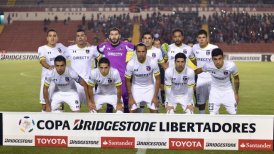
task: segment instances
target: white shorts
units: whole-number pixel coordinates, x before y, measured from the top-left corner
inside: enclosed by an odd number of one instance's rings
[[[219,109],[221,105],[224,105],[226,109],[229,114],[236,114],[237,112],[237,105],[233,89],[225,90],[220,90],[213,88],[212,88],[210,92],[209,101],[209,110],[210,114],[215,115],[215,114],[219,114]]]
[[[46,104],[44,99],[43,90],[45,78],[43,77],[41,78],[40,93],[40,104]],[[49,100],[51,103],[51,99],[55,86],[53,82],[51,82],[49,88],[48,87],[49,96]]]
[[[188,97],[187,93],[186,95],[175,95],[172,101],[173,102],[168,102],[167,105],[169,106],[173,106],[174,108],[174,110],[176,110],[177,104],[181,104],[182,108],[186,113],[187,114],[193,114],[193,111],[191,111],[188,109],[186,110],[188,104],[191,104],[189,103],[193,104],[193,99],[189,102],[187,98],[188,98]]]
[[[100,110],[102,107],[102,105],[107,103],[108,104],[112,105],[115,110],[116,110],[117,102],[117,95],[94,95],[94,98],[96,106],[96,110]],[[122,98],[121,101],[122,103]]]
[[[153,102],[152,104],[152,100],[154,93],[154,85],[150,85],[145,87],[138,86],[136,85],[132,85],[132,94],[135,101],[137,105],[137,106],[134,104],[131,109],[132,110],[137,110],[135,109],[140,108],[140,103],[142,102],[146,103],[148,108],[153,110],[157,110],[157,106],[156,108]]]
[[[67,103],[72,111],[79,111],[80,109],[80,104],[79,97],[77,93],[78,92],[56,92],[54,93],[53,93],[51,105],[52,112],[58,111],[61,104],[66,103]]]
[[[81,103],[86,104],[86,95],[84,89],[84,87],[78,83],[76,81],[75,83],[77,88],[77,92],[79,96],[79,99]]]
[[[206,102],[209,98],[209,94],[211,86],[211,81],[210,79],[198,78],[196,88],[196,94],[197,104],[202,105],[200,104],[205,104]]]

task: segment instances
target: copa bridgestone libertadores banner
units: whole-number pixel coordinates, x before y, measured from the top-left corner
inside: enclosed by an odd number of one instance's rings
[[[2,131],[0,131],[2,139],[0,143],[4,146],[41,146],[64,147],[88,147],[111,148],[137,148],[160,149],[171,149],[212,150],[273,150],[273,116],[231,115],[219,115],[215,116],[205,115],[190,115],[176,114],[172,115],[162,114],[108,114],[102,113],[98,114],[82,113],[54,113],[4,112],[0,114],[1,122],[0,124]]]

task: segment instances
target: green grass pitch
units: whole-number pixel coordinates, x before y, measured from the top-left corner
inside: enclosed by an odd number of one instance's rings
[[[39,97],[41,66],[38,61],[0,61],[0,111],[29,112],[41,112],[41,106],[39,103]],[[259,115],[274,115],[274,63],[266,62],[259,63],[257,62],[238,62],[237,65],[239,69],[240,77],[240,103],[238,109],[238,114]],[[107,149],[85,148],[49,148],[27,147],[0,147],[0,153],[57,153],[64,154],[77,153],[114,154],[122,153],[125,154],[131,154],[136,153],[137,149]],[[147,154],[160,154],[189,153],[256,153],[260,153],[255,151],[251,152],[223,151],[188,151],[166,150],[147,150]],[[85,105],[82,110],[83,112],[87,111]],[[223,108],[220,113],[226,113]],[[259,152],[262,153],[269,153],[267,152]]]

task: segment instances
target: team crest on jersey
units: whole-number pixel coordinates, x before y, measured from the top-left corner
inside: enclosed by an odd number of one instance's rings
[[[184,54],[187,54],[187,50],[185,48],[183,51]]]
[[[224,71],[224,75],[228,75],[228,71]]]
[[[156,54],[154,53],[152,53],[152,57],[155,58],[156,56]]]
[[[199,51],[196,51],[196,54],[199,54]]]
[[[86,53],[89,54],[90,50],[86,50]]]
[[[206,50],[206,55],[210,55],[210,50]]]
[[[69,80],[69,77],[65,77],[65,81],[69,82],[70,78]]]
[[[187,76],[183,76],[183,81],[187,81],[188,79],[188,77]]]
[[[62,52],[60,48],[56,49],[59,51],[60,54]]]
[[[75,104],[79,104],[79,101],[77,100],[75,100]]]
[[[108,78],[108,83],[111,83],[112,81],[112,79],[110,78]]]
[[[150,66],[146,66],[146,70],[149,71],[151,70],[151,67]]]

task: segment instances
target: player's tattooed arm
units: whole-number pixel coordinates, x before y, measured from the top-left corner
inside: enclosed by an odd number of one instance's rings
[[[238,105],[239,102],[239,94],[240,80],[239,75],[235,75],[237,76],[233,76],[234,80],[234,88],[235,98]]]

